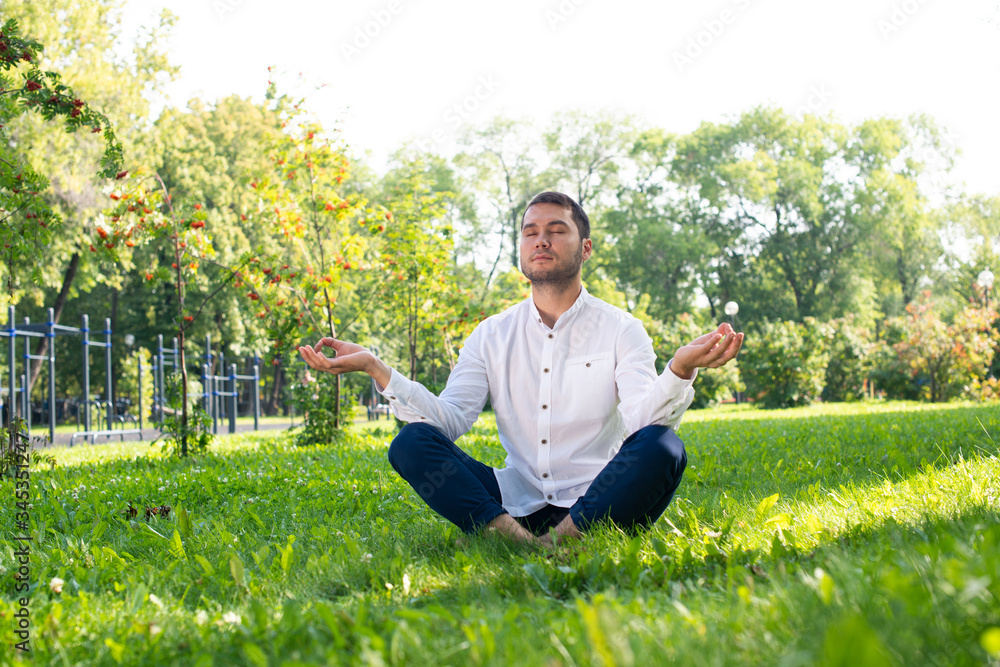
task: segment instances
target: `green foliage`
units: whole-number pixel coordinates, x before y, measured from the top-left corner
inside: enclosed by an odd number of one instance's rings
[[[829,358],[822,332],[816,321],[808,317],[803,323],[784,321],[771,322],[766,320],[756,327],[752,334],[748,334],[741,356],[740,364],[741,376],[747,388],[748,397],[766,408],[780,408],[806,405],[817,399],[822,391],[825,371]]]
[[[975,382],[982,380],[992,364],[1000,335],[992,326],[998,316],[994,310],[969,307],[957,314],[951,324],[944,322],[935,306],[926,296],[921,301],[911,303],[907,308],[907,315],[887,320],[882,346],[876,356],[876,379],[890,397],[915,396],[935,403],[957,397],[970,390]]]
[[[665,324],[645,323],[647,330],[654,342],[654,349],[657,354],[657,371],[661,373],[677,349],[715,328],[711,323],[699,322],[694,316],[684,313],[669,319]],[[694,383],[695,396],[691,406],[695,409],[709,407],[733,398],[734,392],[744,390],[740,380],[741,357],[725,366],[717,369],[699,368],[697,379]]]
[[[172,409],[166,410],[160,428],[161,435],[156,440],[165,440],[165,451],[170,452],[183,457],[205,453],[213,441],[214,437],[211,431],[213,420],[202,404],[202,394],[204,390],[200,382],[189,376],[186,388],[187,404],[183,405],[182,378],[181,373],[168,373],[165,378],[165,391],[166,405]]]
[[[14,291],[19,282],[15,277],[20,271],[27,270],[32,276],[26,283],[41,282],[44,263],[37,262],[37,248],[51,246],[63,221],[44,196],[49,184],[47,177],[34,166],[40,156],[34,155],[12,136],[11,123],[21,116],[33,111],[46,121],[58,120],[65,130],[71,133],[84,128],[96,133],[103,133],[104,153],[100,160],[99,177],[108,178],[124,176],[122,148],[107,118],[78,97],[74,91],[63,83],[58,73],[39,69],[38,64],[43,45],[22,35],[17,21],[9,18],[0,29],[0,242],[5,250],[3,254],[7,266],[9,299],[15,298]]]
[[[824,327],[828,341],[829,359],[826,367],[822,396],[822,400],[838,402],[858,400],[864,397],[865,383],[871,368],[871,357],[874,347],[871,333],[867,328],[857,325],[854,318],[848,317],[829,322]]]
[[[328,445],[343,439],[343,429],[337,427],[336,411],[338,407],[336,377],[328,373],[319,373],[316,378],[307,370],[303,378],[291,386],[292,399],[297,412],[304,416],[304,428],[296,435],[296,443],[301,446],[320,445]],[[340,397],[339,407],[343,414],[347,415],[351,414],[356,403],[352,395],[345,392]]]

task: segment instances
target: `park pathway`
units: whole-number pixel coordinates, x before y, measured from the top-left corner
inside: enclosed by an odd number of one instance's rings
[[[33,438],[33,448],[64,447],[69,446],[72,438],[72,433],[57,433],[53,445],[49,444],[47,438],[48,432],[34,429],[33,436],[41,435],[44,439],[43,443]],[[140,441],[139,434],[132,433],[123,437],[117,435],[108,437],[100,436],[95,439],[94,446],[100,446],[108,442],[131,441]],[[292,427],[292,422],[286,423],[272,423],[260,424],[258,431],[286,430]],[[160,435],[160,430],[153,428],[147,428],[142,431],[142,441],[151,442]],[[237,424],[236,429],[237,433],[253,432],[253,424]],[[90,441],[82,438],[77,438],[73,446],[91,446]],[[228,424],[220,430],[219,436],[228,434]],[[301,425],[301,422],[296,422],[296,425]]]

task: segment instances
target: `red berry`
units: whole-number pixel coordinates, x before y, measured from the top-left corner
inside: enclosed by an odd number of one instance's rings
[[[32,80],[28,80],[26,84],[26,89],[31,92],[36,91],[42,88],[40,84]]]

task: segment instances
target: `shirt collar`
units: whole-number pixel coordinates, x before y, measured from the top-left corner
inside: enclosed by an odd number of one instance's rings
[[[560,328],[574,316],[578,311],[584,307],[590,296],[585,287],[581,286],[581,291],[578,297],[571,307],[559,317],[553,330]],[[533,322],[548,331],[548,327],[543,323],[536,306],[533,301],[533,297],[530,293],[526,300],[529,305],[529,314]]]

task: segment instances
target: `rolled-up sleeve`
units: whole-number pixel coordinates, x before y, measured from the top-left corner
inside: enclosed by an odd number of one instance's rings
[[[389,383],[379,392],[387,398],[394,415],[403,421],[426,423],[438,428],[453,442],[468,431],[475,422],[485,405],[489,390],[487,371],[480,347],[482,323],[465,342],[455,366],[448,378],[447,386],[439,397],[435,395],[420,383],[406,378],[393,367]]]
[[[618,407],[624,421],[627,433],[631,434],[646,426],[661,425],[677,430],[684,413],[694,399],[693,381],[697,376],[697,371],[687,380],[678,377],[670,368],[670,363],[658,377],[655,371],[655,355],[650,338],[638,320],[632,320],[625,325],[617,340],[615,374],[620,403]]]

